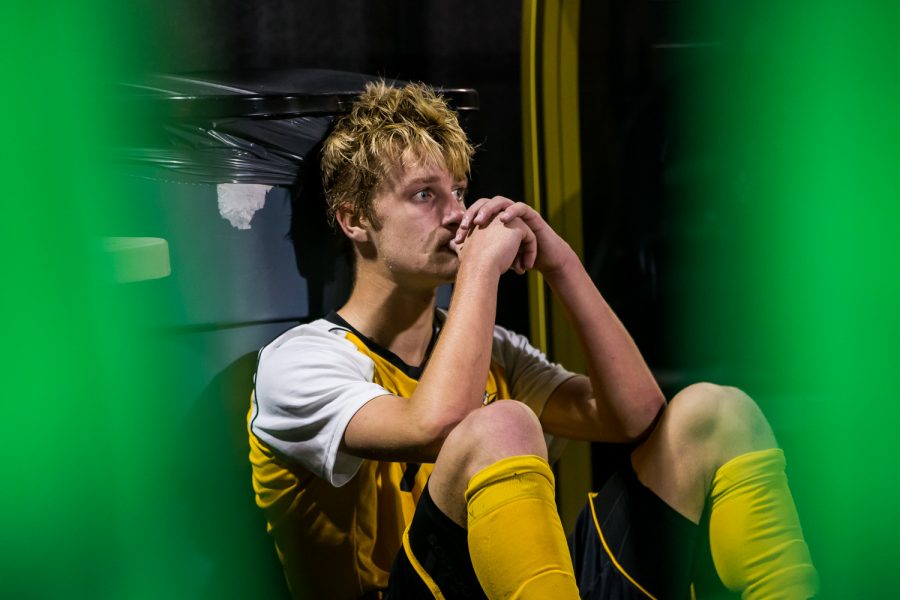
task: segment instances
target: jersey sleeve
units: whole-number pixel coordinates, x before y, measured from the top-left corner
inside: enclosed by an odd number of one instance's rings
[[[530,344],[526,337],[495,325],[493,352],[492,358],[503,367],[512,397],[526,403],[539,417],[550,394],[562,383],[575,375],[557,363],[550,362],[542,352]]]
[[[492,355],[493,360],[502,366],[509,386],[511,397],[527,404],[539,418],[548,399],[557,387],[565,381],[577,375],[556,363],[550,362],[543,353],[532,345],[526,337],[495,325]],[[551,462],[558,458],[564,448],[564,440],[545,433]]]
[[[355,413],[368,401],[389,392],[373,382],[374,365],[370,358],[359,352],[351,342],[327,330],[309,325],[300,327],[278,339],[261,351],[255,384],[255,412],[250,421],[251,432],[278,454],[297,461],[312,472],[338,487],[348,482],[355,474],[363,460],[343,452],[340,447],[346,427]]]

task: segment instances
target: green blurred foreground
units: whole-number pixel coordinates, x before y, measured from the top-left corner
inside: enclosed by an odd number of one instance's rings
[[[698,88],[685,90],[685,112],[700,147],[715,150],[724,167],[699,203],[707,207],[729,203],[740,226],[726,253],[701,258],[710,264],[707,281],[686,293],[686,301],[677,313],[686,318],[684,343],[719,344],[729,356],[742,356],[748,381],[761,376],[767,381],[757,396],[788,455],[788,472],[806,534],[822,580],[821,598],[877,598],[897,596],[894,560],[898,553],[900,483],[896,482],[900,386],[900,94],[900,57],[895,46],[900,7],[896,2],[732,2],[717,15],[697,10],[694,19],[722,19],[724,61],[708,68]],[[722,310],[726,302],[738,317],[727,332],[704,329],[704,312]],[[719,283],[735,277],[742,279],[741,293],[726,298],[714,292]]]

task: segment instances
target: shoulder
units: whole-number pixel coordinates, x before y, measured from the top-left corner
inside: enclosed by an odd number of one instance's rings
[[[271,386],[292,385],[302,378],[307,387],[317,379],[324,385],[333,378],[371,380],[374,367],[371,358],[360,352],[354,344],[345,337],[347,330],[322,318],[310,323],[297,326],[283,333],[260,351],[257,369],[257,390]]]
[[[334,485],[341,485],[352,477],[362,460],[340,451],[344,431],[352,416],[368,401],[387,392],[373,381],[374,366],[371,359],[359,351],[353,343],[345,338],[345,329],[323,319],[288,330],[261,350],[256,374],[254,399],[249,431],[275,452],[299,463]]]
[[[325,319],[318,319],[309,323],[296,326],[284,332],[263,348],[260,355],[265,356],[294,351],[298,346],[316,346],[353,347],[352,343],[345,339],[346,329]]]
[[[346,338],[347,329],[324,319],[319,319],[310,323],[300,325],[286,331],[260,350],[260,363],[297,358],[314,356],[318,353],[330,354],[343,354],[353,358],[361,357],[365,359],[365,355],[359,352],[354,344]]]

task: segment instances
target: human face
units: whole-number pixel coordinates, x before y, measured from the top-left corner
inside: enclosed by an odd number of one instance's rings
[[[408,166],[399,167],[387,179],[374,197],[374,211],[381,227],[370,230],[371,240],[376,250],[375,260],[379,269],[390,279],[404,286],[420,288],[435,287],[453,280],[460,263],[457,254],[450,246],[464,212],[464,198],[467,182],[455,179],[443,165],[423,165],[414,163]]]

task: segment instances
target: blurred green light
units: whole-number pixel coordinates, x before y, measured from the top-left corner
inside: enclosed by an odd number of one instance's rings
[[[746,368],[775,381],[780,394],[759,398],[788,451],[788,470],[814,557],[822,576],[822,598],[874,598],[895,595],[893,557],[897,556],[899,484],[894,481],[894,457],[900,452],[896,427],[900,421],[898,351],[900,339],[900,74],[900,58],[895,44],[900,7],[897,3],[797,2],[736,4],[722,39],[723,52],[698,89],[688,90],[686,119],[699,128],[697,146],[721,152],[726,167],[711,186],[704,201],[708,207],[745,201],[730,253],[712,261],[705,284],[714,288],[724,275],[738,272],[749,278],[748,293],[738,300],[738,335],[728,339],[695,320],[684,326],[717,343],[746,346]]]

